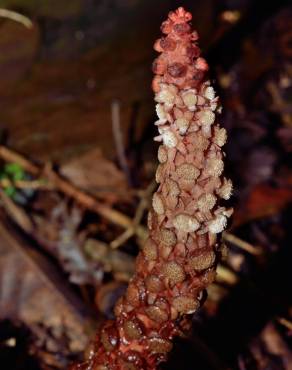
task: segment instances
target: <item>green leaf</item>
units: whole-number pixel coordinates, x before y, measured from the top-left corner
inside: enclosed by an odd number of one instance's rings
[[[25,175],[25,173],[23,169],[19,164],[15,163],[9,163],[4,166],[4,172],[7,174],[15,181],[24,179]]]
[[[6,194],[8,196],[12,198],[15,196],[16,192],[16,188],[12,186],[9,186],[5,188],[4,191]]]

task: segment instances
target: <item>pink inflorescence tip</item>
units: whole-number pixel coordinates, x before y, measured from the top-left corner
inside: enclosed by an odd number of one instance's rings
[[[190,13],[186,11],[182,7],[177,10],[169,13],[169,17],[162,25],[161,30],[166,35],[155,42],[154,49],[162,54],[153,62],[153,72],[156,74],[152,85],[154,92],[159,92],[161,83],[167,83],[173,84],[181,88],[196,88],[204,78],[208,67],[207,63],[204,58],[200,57],[200,50],[197,44],[198,36],[197,31],[192,31],[190,23],[192,17]]]

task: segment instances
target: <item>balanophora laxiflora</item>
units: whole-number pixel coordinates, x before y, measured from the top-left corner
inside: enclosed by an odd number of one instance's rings
[[[97,334],[95,344],[86,362],[76,366],[77,369],[97,370],[136,369],[154,370],[160,362],[165,360],[172,347],[172,338],[180,332],[179,322],[182,318],[198,309],[205,289],[215,278],[216,266],[220,257],[220,243],[218,237],[225,227],[232,211],[221,206],[221,199],[229,199],[232,191],[232,182],[223,176],[224,166],[224,154],[221,147],[225,144],[227,136],[224,128],[220,128],[217,119],[221,109],[213,87],[207,77],[208,64],[200,55],[200,50],[197,44],[198,36],[190,27],[191,14],[180,8],[171,14],[161,27],[164,36],[157,40],[154,47],[160,54],[153,64],[154,77],[153,84],[158,119],[155,123],[160,134],[154,139],[161,143],[158,152],[159,165],[156,174],[156,179],[159,186],[153,197],[152,204],[148,219],[149,237],[137,258],[135,273],[129,284],[126,294],[117,302],[115,309],[116,319],[105,323]]]

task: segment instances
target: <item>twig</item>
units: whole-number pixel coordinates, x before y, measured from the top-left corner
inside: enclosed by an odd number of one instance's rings
[[[261,254],[261,251],[249,243],[245,241],[230,233],[224,232],[223,235],[223,239],[228,242],[229,242],[234,245],[249,253],[253,255],[257,255]]]
[[[219,282],[226,283],[232,286],[233,285],[235,285],[238,281],[238,277],[232,270],[227,267],[222,265],[223,264],[219,264],[217,268],[217,276],[216,281]]]
[[[285,318],[281,318],[283,317],[277,319],[277,320],[281,325],[285,326],[288,330],[292,331],[292,322],[290,321]]]
[[[19,23],[29,29],[33,28],[33,22],[27,17],[21,14],[11,10],[0,8],[0,17],[9,19]]]
[[[118,157],[119,164],[126,176],[130,185],[131,182],[131,177],[129,168],[127,160],[125,153],[124,143],[121,129],[120,114],[120,103],[118,100],[114,100],[111,105],[112,128],[114,139]]]
[[[7,212],[17,225],[27,233],[31,233],[33,229],[33,224],[31,220],[23,209],[15,204],[12,199],[9,198],[1,188],[0,190],[0,200]]]
[[[92,210],[113,223],[118,225],[126,229],[132,226],[132,220],[127,216],[118,211],[117,211],[98,201],[90,195],[80,190],[66,180],[62,178],[55,172],[51,170],[47,174],[47,178],[54,184],[58,187],[58,189],[70,197],[74,198],[78,203],[82,205],[86,208]],[[142,226],[138,226],[136,230],[137,235],[142,238],[146,237],[145,236],[145,230]]]
[[[272,107],[277,111],[286,111],[288,108],[289,110],[290,105],[286,103],[279,92],[276,84],[271,82],[267,84],[267,89],[269,92],[273,100]]]
[[[46,166],[44,170],[27,159],[21,155],[6,147],[0,145],[0,156],[4,161],[18,163],[26,171],[36,176],[44,175],[51,184],[67,195],[75,199],[78,203],[105,218],[109,221],[127,230],[119,238],[112,242],[111,247],[116,248],[121,245],[133,235],[136,234],[140,239],[144,240],[147,236],[147,232],[146,228],[139,224],[141,219],[139,215],[142,210],[142,215],[145,208],[142,207],[146,198],[153,190],[155,186],[155,182],[151,183],[147,189],[141,193],[141,201],[137,209],[134,220],[120,212],[109,207],[105,204],[98,201],[92,196],[84,192],[57,174],[50,166]],[[224,232],[223,239],[254,255],[260,254],[261,253],[250,244],[244,241],[232,234]],[[137,217],[139,221],[137,223],[136,219]]]
[[[120,235],[110,243],[111,248],[116,249],[120,247],[121,246],[135,234],[135,230],[133,226],[132,226],[127,229]]]
[[[11,187],[9,186],[14,186],[15,188],[22,189],[47,190],[51,190],[55,188],[50,184],[46,183],[41,180],[31,180],[33,181],[18,180],[12,181],[6,178],[5,178],[1,180],[0,181],[0,185],[4,188]]]
[[[136,233],[136,230],[140,223],[142,219],[145,209],[147,209],[149,195],[153,192],[156,186],[156,182],[154,181],[150,183],[150,184],[143,193],[143,194],[140,201],[136,211],[132,226],[110,243],[110,246],[115,249],[121,246],[122,245],[130,238]],[[147,234],[145,229],[145,236],[142,240],[146,239]]]
[[[40,174],[41,170],[38,166],[34,164],[23,156],[4,146],[0,145],[0,157],[5,161],[10,162],[14,162],[20,165],[23,169],[32,174],[36,176]]]
[[[120,212],[109,207],[105,204],[98,201],[92,196],[84,192],[57,174],[50,166],[46,166],[43,170],[21,155],[6,147],[0,145],[0,157],[7,162],[15,162],[22,166],[24,170],[36,176],[43,176],[51,183],[61,191],[70,197],[74,198],[76,202],[105,218],[109,221],[125,229],[130,228],[133,224],[132,219]],[[135,228],[135,232],[139,238],[144,239],[147,234],[146,228],[140,225]]]

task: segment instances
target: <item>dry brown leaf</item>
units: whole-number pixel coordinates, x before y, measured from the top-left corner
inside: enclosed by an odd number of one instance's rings
[[[115,279],[121,281],[129,281],[134,273],[134,257],[124,252],[118,250],[114,250],[108,245],[100,241],[93,239],[87,239],[84,245],[84,249],[90,258],[92,260],[102,265],[104,270],[108,272],[112,272]]]
[[[253,220],[270,216],[278,213],[290,204],[292,200],[292,190],[290,187],[282,188],[276,188],[268,185],[260,184],[254,187],[245,203],[243,204],[242,208],[235,212],[233,219],[233,226],[237,226]]]
[[[114,202],[118,199],[127,199],[129,195],[129,191],[126,179],[123,173],[116,167],[114,163],[104,157],[100,148],[96,148],[75,159],[68,163],[63,165],[61,169],[61,174],[68,178],[73,183],[80,188],[100,198],[106,199],[109,201]]]
[[[24,241],[17,238],[10,232],[8,224],[0,222],[0,319],[15,319],[21,321],[30,329],[46,350],[59,353],[63,351],[64,356],[78,353],[84,349],[88,339],[88,334],[85,330],[88,320],[85,315],[84,308],[76,297],[72,295],[65,283],[59,278],[56,270],[39,254],[27,246]],[[50,332],[50,337],[46,337],[45,332]]]

